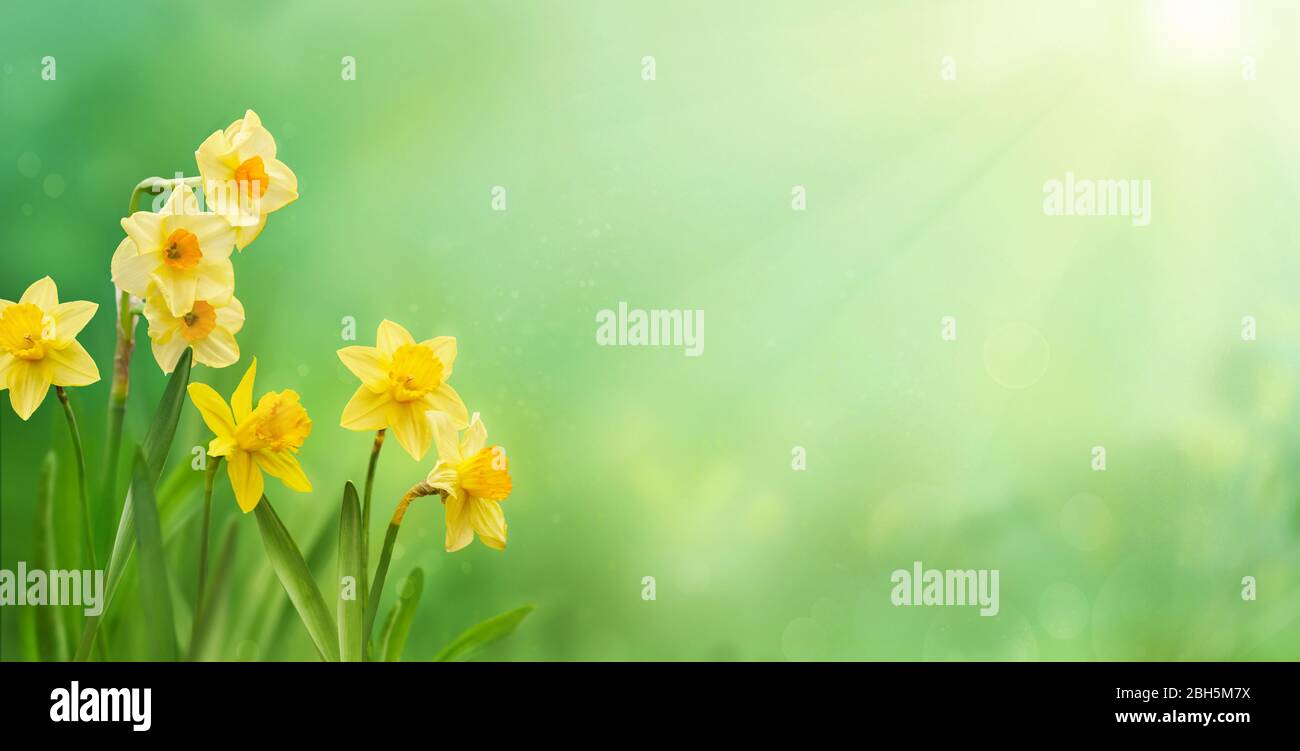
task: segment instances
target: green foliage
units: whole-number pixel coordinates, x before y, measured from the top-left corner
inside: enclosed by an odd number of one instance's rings
[[[321,593],[300,551],[268,500],[264,495],[254,511],[267,555],[275,572],[322,658],[329,661],[338,661],[340,657],[338,634]]]
[[[379,653],[384,661],[393,662],[400,661],[422,594],[424,577],[422,569],[416,568],[404,579],[399,590],[399,597],[386,619],[379,642]]]
[[[134,500],[135,516],[135,536],[137,541],[140,585],[143,603],[143,614],[153,651],[152,658],[158,660],[175,660],[177,655],[176,631],[163,547],[162,534],[152,480],[143,455],[137,451],[131,486],[131,495]]]
[[[482,622],[466,630],[439,652],[432,660],[437,661],[458,661],[466,659],[479,650],[486,646],[509,636],[534,609],[534,605],[526,605]]]
[[[191,365],[191,353],[188,349],[181,357],[172,373],[153,417],[142,448],[143,465],[136,468],[150,485],[150,490],[161,474],[185,400],[185,388],[188,383]],[[102,606],[104,611],[110,607],[115,591],[133,551],[136,538],[134,523],[134,507],[132,493],[128,492],[109,560]],[[80,661],[89,658],[103,614],[87,617],[76,658]]]
[[[362,661],[364,652],[364,637],[362,631],[365,604],[362,583],[365,577],[363,562],[363,535],[360,506],[356,490],[352,482],[347,482],[344,489],[339,529],[338,550],[338,580],[339,592],[337,606],[339,648],[342,661]],[[350,587],[345,587],[345,580],[350,582]],[[345,599],[344,594],[351,594],[350,599]]]

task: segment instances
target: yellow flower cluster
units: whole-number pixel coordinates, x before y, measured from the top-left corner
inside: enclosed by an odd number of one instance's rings
[[[134,211],[120,223],[126,234],[112,258],[112,280],[146,318],[154,357],[164,373],[171,373],[188,347],[197,362],[221,369],[240,360],[237,335],[245,322],[244,307],[234,295],[233,251],[245,249],[263,230],[268,215],[297,199],[297,176],[276,157],[276,141],[251,109],[242,119],[208,137],[195,152],[201,178],[141,183],[172,188],[158,212]],[[456,338],[444,336],[417,341],[405,327],[386,319],[379,324],[375,346],[349,346],[337,351],[342,363],[362,381],[343,410],[341,426],[354,431],[392,431],[400,445],[419,462],[436,443],[439,461],[418,488],[419,494],[440,494],[445,506],[447,551],[460,550],[478,537],[491,548],[505,549],[507,529],[500,503],[510,495],[512,485],[504,449],[487,445],[487,430],[476,412],[472,418],[459,394],[449,384],[457,354]],[[305,493],[313,489],[296,456],[313,427],[296,391],[268,392],[255,402],[253,392],[257,363],[255,357],[228,403],[207,384],[190,383],[187,392],[214,436],[208,447],[209,457],[224,458],[238,505],[247,514],[264,496],[264,473],[280,479],[288,488]],[[0,299],[0,389],[8,389],[15,412],[25,421],[41,403],[51,386],[82,386],[99,380],[97,365],[75,338],[98,309],[92,302],[59,303],[56,285],[48,276],[31,285],[17,303]],[[202,202],[190,183],[202,184]]]
[[[457,355],[457,339],[445,335],[417,341],[405,327],[386,319],[379,324],[374,346],[349,346],[336,351],[343,363],[361,382],[344,408],[339,424],[348,430],[376,431],[362,500],[351,482],[345,484],[340,521],[340,566],[362,573],[362,602],[347,606],[340,588],[338,643],[320,591],[302,572],[308,566],[265,496],[266,474],[298,493],[314,490],[298,456],[314,425],[297,392],[290,389],[254,395],[258,361],[254,357],[228,402],[206,383],[188,383],[191,360],[219,369],[238,363],[246,309],[235,296],[234,251],[242,251],[260,235],[270,214],[298,199],[296,174],[277,158],[276,141],[251,109],[242,118],[205,139],[195,153],[199,177],[149,178],[135,186],[111,267],[118,311],[100,501],[122,510],[108,565],[110,597],[125,534],[144,536],[156,500],[142,490],[140,471],[164,460],[170,447],[151,440],[175,430],[181,384],[213,436],[209,446],[193,635],[201,633],[213,481],[224,460],[237,505],[245,513],[253,512],[276,573],[324,659],[368,659],[372,648],[370,636],[402,520],[413,500],[437,494],[444,505],[447,552],[463,549],[477,537],[489,548],[505,550],[508,530],[501,504],[513,490],[504,448],[487,444],[487,428],[449,383]],[[67,420],[76,464],[84,536],[82,551],[96,569],[96,526],[76,410],[64,387],[90,385],[101,378],[95,361],[76,338],[99,308],[90,301],[60,302],[56,283],[48,276],[29,285],[17,302],[0,299],[0,384],[21,420],[28,420],[54,385]],[[142,453],[138,452],[130,492],[119,506],[116,478],[138,317],[147,319],[153,358],[171,380],[154,422]],[[388,431],[417,462],[436,444],[439,459],[424,479],[412,485],[395,507],[372,580],[370,576],[370,514],[377,459]],[[76,659],[86,659],[94,647],[99,618],[88,618]],[[145,190],[161,193],[153,211],[137,211],[137,200]],[[140,569],[166,592],[167,580],[155,562]],[[132,498],[142,500],[134,529],[129,522]],[[175,640],[167,639],[160,652],[176,655]],[[160,531],[152,518],[155,544]]]
[[[404,449],[418,462],[436,442],[439,460],[425,482],[444,498],[446,525],[446,550],[451,552],[469,545],[476,533],[489,548],[505,549],[506,525],[500,503],[510,494],[511,484],[506,454],[500,446],[487,447],[487,431],[476,412],[472,421],[460,396],[448,383],[457,354],[456,338],[444,336],[417,342],[407,329],[387,319],[379,324],[375,346],[348,346],[337,351],[344,365],[362,381],[344,409],[340,426],[358,431],[391,429]],[[457,438],[463,428],[465,438]]]
[[[206,213],[188,182],[179,182],[158,212],[137,211],[120,222],[127,236],[120,244],[112,260],[112,280],[117,287],[142,300],[154,357],[164,372],[170,374],[185,349],[192,348],[195,361],[216,368],[227,367],[240,359],[239,347],[235,337],[244,324],[244,307],[234,295],[234,272],[230,257],[236,247],[241,251],[260,234],[268,215],[298,198],[296,175],[276,157],[276,141],[251,109],[223,131],[216,131],[200,145],[196,153]]]

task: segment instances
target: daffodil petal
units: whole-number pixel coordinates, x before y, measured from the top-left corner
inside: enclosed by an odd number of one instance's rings
[[[162,214],[150,212],[138,211],[121,220],[121,226],[136,247],[139,254],[151,254],[159,250],[163,237],[162,233],[163,219]]]
[[[255,356],[232,396],[231,405],[236,420],[243,421],[251,414],[253,407],[253,391],[255,383],[257,364]]]
[[[10,392],[11,405],[19,417],[26,421],[42,402],[49,390],[52,382],[52,370],[44,361],[28,361],[17,358],[7,370],[5,376],[5,386]]]
[[[197,287],[197,275],[190,273],[176,272],[164,265],[155,269],[151,278],[157,285],[159,291],[172,315],[180,317],[190,312],[194,305]]]
[[[377,394],[364,385],[360,385],[344,409],[341,420],[341,427],[357,431],[369,431],[382,429],[388,426],[388,416],[387,409],[392,400],[386,392]]]
[[[235,121],[227,128],[226,135],[233,147],[238,148],[241,154],[246,157],[254,155],[261,156],[265,159],[273,159],[276,155],[276,144],[270,132],[263,126],[259,116],[252,110],[248,108],[243,118]]]
[[[192,383],[186,388],[192,401],[198,409],[207,427],[219,438],[232,438],[235,431],[235,423],[229,407],[216,391],[206,384],[198,383]]]
[[[136,244],[128,237],[122,241],[111,262],[111,275],[113,283],[119,288],[137,296],[147,296],[153,273],[159,264],[159,253],[140,254],[135,250]]]
[[[208,453],[210,457],[215,456],[227,456],[237,450],[237,442],[232,438],[228,438],[214,437],[209,444]]]
[[[434,442],[438,452],[439,460],[454,465],[458,465],[466,455],[462,454],[456,428],[450,416],[443,412],[435,411],[429,411],[426,415],[431,424]]]
[[[234,451],[226,457],[229,477],[240,509],[245,513],[252,511],[259,502],[264,492],[264,480],[261,469],[257,466],[250,454],[244,451]]]
[[[502,509],[498,502],[490,500],[470,497],[467,504],[470,524],[485,544],[494,549],[504,550],[506,546],[507,527]]]
[[[19,301],[21,303],[28,303],[33,304],[47,312],[52,311],[58,304],[57,288],[51,277],[45,276],[30,285],[24,292]]]
[[[298,198],[298,184],[297,177],[289,167],[273,157],[266,161],[265,168],[270,182],[267,192],[262,198],[262,210],[269,213],[280,209]]]
[[[56,305],[51,312],[55,322],[56,343],[61,346],[73,340],[93,317],[99,306],[95,303],[84,301],[72,301]]]
[[[386,387],[388,367],[377,348],[357,345],[345,347],[337,350],[337,355],[346,367],[366,385],[375,390]]]
[[[377,348],[383,355],[391,357],[394,352],[400,347],[407,344],[414,344],[415,342],[409,331],[399,324],[389,320],[385,319],[378,326],[376,341]]]
[[[253,453],[254,459],[259,467],[267,473],[279,479],[290,489],[300,492],[308,492],[312,491],[312,486],[295,456],[286,451],[275,452],[266,450]]]
[[[472,542],[474,534],[466,499],[455,497],[448,497],[445,501],[445,521],[446,525],[445,548],[447,552],[454,552],[467,546]]]
[[[194,342],[194,357],[197,362],[215,368],[224,368],[237,362],[240,356],[239,346],[234,336],[229,332],[220,328],[214,328],[207,337]]]
[[[204,300],[215,306],[221,306],[226,304],[232,299],[234,288],[234,272],[231,260],[227,259],[216,259],[210,262],[205,259],[195,269],[195,299]]]
[[[454,464],[440,459],[435,465],[433,470],[426,476],[426,483],[438,490],[444,491],[449,496],[460,496],[459,481],[459,476]]]
[[[432,431],[430,423],[425,414],[420,410],[418,402],[403,403],[390,402],[387,409],[387,420],[390,428],[403,448],[417,461],[421,460],[427,452],[432,441]]]
[[[235,237],[235,230],[224,217],[214,214],[204,214],[197,216],[187,217],[185,224],[187,229],[196,235],[199,241],[204,260],[227,260],[234,251]]]
[[[235,245],[237,249],[241,251],[251,244],[260,234],[265,227],[267,222],[267,215],[264,210],[255,224],[248,226],[235,226]]]
[[[461,453],[463,457],[471,457],[483,450],[487,444],[487,433],[485,425],[481,420],[480,415],[476,412],[473,416],[461,442]]]
[[[232,334],[238,334],[245,322],[245,308],[237,298],[232,297],[227,305],[222,306],[216,310],[216,322],[218,327],[223,328]]]
[[[170,374],[174,369],[180,357],[188,346],[188,342],[180,335],[173,332],[164,338],[151,339],[152,351],[156,361],[164,374]]]
[[[53,383],[62,386],[84,386],[97,382],[100,378],[97,367],[93,359],[80,343],[72,341],[63,349],[49,349],[45,358],[50,361],[50,369]]]
[[[437,389],[424,397],[424,401],[429,409],[448,414],[451,418],[454,425],[457,429],[463,429],[468,425],[469,417],[467,409],[458,393],[448,383],[441,383]]]
[[[195,192],[189,185],[182,183],[172,189],[164,206],[159,210],[158,215],[166,217],[199,217],[201,213]],[[171,230],[177,228],[190,228],[188,221],[183,223],[166,223],[166,229]]]
[[[441,336],[420,342],[420,345],[431,349],[443,367],[442,378],[445,380],[450,378],[453,372],[453,368],[457,353],[457,341],[455,337],[447,336]]]

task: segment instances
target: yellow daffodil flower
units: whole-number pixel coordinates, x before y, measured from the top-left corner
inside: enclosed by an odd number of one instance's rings
[[[97,366],[86,350],[75,338],[97,311],[98,305],[87,301],[59,303],[56,283],[47,276],[28,286],[18,302],[0,299],[0,390],[9,389],[11,406],[21,419],[27,420],[43,401],[51,386],[85,386],[100,380]]]
[[[209,446],[208,455],[225,457],[229,475],[238,505],[245,514],[257,506],[264,492],[263,472],[278,478],[291,490],[310,493],[312,487],[295,456],[311,431],[312,423],[296,392],[289,390],[264,394],[253,408],[253,390],[257,363],[255,358],[233,394],[229,405],[210,387],[199,382],[188,385],[188,394],[215,436]]]
[[[208,206],[226,219],[235,231],[235,244],[241,251],[254,241],[265,225],[268,214],[277,210],[297,199],[297,177],[285,164],[276,158],[276,143],[270,132],[265,129],[256,113],[249,109],[243,118],[236,121],[223,131],[216,131],[204,141],[195,153]]]
[[[195,361],[214,368],[223,368],[238,362],[240,351],[235,336],[243,326],[245,318],[244,308],[238,299],[232,296],[225,304],[213,304],[204,300],[196,300],[188,312],[180,316],[173,315],[160,295],[148,294],[143,313],[148,321],[148,335],[151,340],[154,357],[164,373],[171,373],[180,357],[187,347],[193,347]]]
[[[463,437],[458,440],[457,431],[450,418],[445,413],[431,412],[429,418],[437,447],[439,460],[424,482],[444,495],[446,529],[445,548],[450,553],[470,545],[476,533],[485,545],[502,551],[506,546],[507,527],[500,503],[508,497],[512,488],[506,453],[501,446],[487,446],[487,430],[476,412]]]
[[[343,410],[341,426],[350,430],[367,431],[391,428],[402,446],[416,460],[422,459],[431,444],[432,432],[426,415],[430,410],[447,414],[457,430],[468,425],[468,412],[461,398],[447,382],[451,375],[457,350],[455,337],[442,336],[416,343],[411,334],[399,324],[384,319],[378,327],[376,346],[348,346],[337,352],[344,365],[363,382]]]
[[[112,260],[112,279],[116,286],[138,297],[147,297],[151,283],[174,316],[183,316],[193,309],[196,298],[214,304],[225,304],[233,294],[234,274],[230,258],[234,243],[234,230],[218,215],[199,213],[196,195],[184,184],[176,187],[160,212],[136,212],[121,222],[129,238],[120,244]]]

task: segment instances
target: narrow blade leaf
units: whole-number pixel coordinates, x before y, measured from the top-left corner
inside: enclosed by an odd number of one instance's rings
[[[183,405],[191,368],[191,352],[188,348],[181,357],[172,373],[154,416],[142,447],[147,477],[151,483],[156,482],[161,474],[176,428]],[[103,613],[110,606],[117,586],[135,545],[134,513],[132,496],[129,491],[125,500],[107,568],[107,574],[100,615],[87,617],[75,660],[81,661],[88,660]]]
[[[399,662],[423,591],[423,570],[417,567],[404,580],[399,590],[399,598],[385,623],[384,633],[381,639],[381,648],[384,661]]]
[[[175,661],[177,654],[177,648],[174,618],[162,544],[162,535],[154,492],[154,478],[142,454],[137,451],[131,488],[135,511],[135,535],[139,552],[139,585],[154,660]]]
[[[329,661],[339,661],[340,657],[337,633],[332,617],[300,551],[268,500],[264,495],[254,511],[267,555],[275,572],[322,658]]]
[[[57,465],[57,454],[52,450],[47,453],[41,468],[37,499],[37,533],[35,539],[35,557],[39,568],[49,570],[58,568],[57,542],[54,519],[54,498],[56,487]],[[66,661],[68,657],[68,636],[64,619],[57,608],[50,607],[28,608],[36,611],[36,620],[39,625],[36,635],[40,658],[45,661]]]
[[[351,482],[347,482],[344,489],[339,529],[338,552],[337,556],[339,585],[337,607],[339,649],[342,661],[362,661],[363,651],[362,630],[364,611],[364,595],[362,583],[365,576],[362,563],[362,538],[360,506],[356,490]]]
[[[514,631],[527,615],[534,610],[534,605],[526,605],[489,619],[469,628],[440,651],[433,659],[440,662],[462,660],[485,646],[509,636]]]

